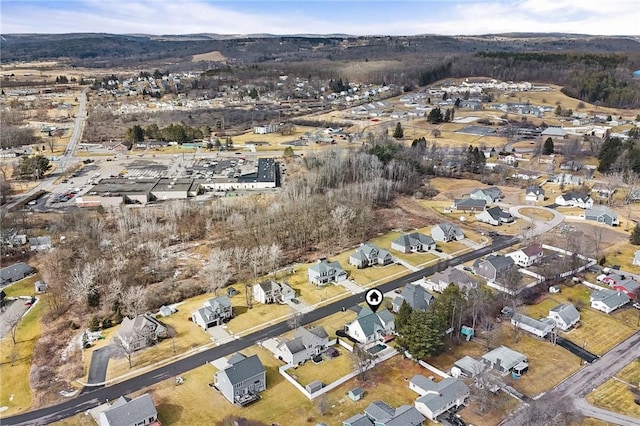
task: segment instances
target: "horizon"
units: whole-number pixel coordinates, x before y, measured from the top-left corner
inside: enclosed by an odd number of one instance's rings
[[[430,35],[453,36],[477,36],[515,34],[560,34],[588,36],[609,36],[632,37],[640,35],[640,11],[637,0],[621,0],[603,8],[602,2],[595,0],[515,0],[357,1],[235,1],[202,0],[184,1],[155,1],[146,0],[101,2],[97,0],[77,0],[73,1],[3,0],[0,21],[3,35],[39,34],[101,34],[167,36],[193,36],[205,34],[233,36],[268,35],[279,36],[426,36]]]

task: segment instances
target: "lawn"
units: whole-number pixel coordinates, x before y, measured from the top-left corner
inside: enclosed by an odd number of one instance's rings
[[[622,380],[627,382],[635,386],[640,386],[640,360],[636,359],[629,364],[618,372],[615,376]]]
[[[528,217],[538,221],[549,221],[553,219],[554,215],[550,212],[541,209],[529,208],[523,208],[519,210],[521,214]]]
[[[318,380],[327,385],[354,371],[354,365],[352,359],[348,350],[338,345],[333,347],[341,353],[338,357],[331,359],[325,356],[323,362],[317,365],[310,361],[301,366],[292,368],[286,371],[288,374],[304,387],[314,381]]]
[[[631,245],[626,238],[619,243],[605,251],[606,259],[606,263],[608,266],[615,265],[620,265],[622,270],[625,270],[631,272],[639,272],[640,268],[632,263],[635,251],[640,249],[638,246]]]
[[[296,290],[297,298],[307,305],[314,305],[323,301],[336,297],[345,297],[351,294],[340,284],[330,284],[319,288],[308,282],[308,267],[312,264],[301,264],[295,266],[295,273],[287,276],[283,278],[290,286]],[[347,265],[341,263],[344,269]],[[333,261],[334,257],[328,260]]]
[[[595,406],[634,417],[640,418],[640,405],[634,403],[634,399],[638,398],[629,388],[627,384],[613,378],[611,378],[587,396],[587,400]]]
[[[331,259],[333,262],[337,260],[350,277],[348,278],[361,286],[367,286],[373,282],[381,282],[398,276],[407,272],[406,268],[400,265],[392,264],[394,263],[384,266],[376,266],[359,269],[356,267],[348,263],[350,255],[355,252],[355,249],[351,249],[336,256]],[[395,252],[391,255],[395,255]]]
[[[28,296],[32,296],[35,294],[35,290],[34,283],[41,278],[36,274],[35,274],[21,280],[7,286],[2,289],[5,291],[7,297]]]

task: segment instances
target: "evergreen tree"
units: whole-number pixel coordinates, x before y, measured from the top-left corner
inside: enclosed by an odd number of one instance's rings
[[[619,138],[607,138],[603,144],[601,148],[600,153],[598,157],[599,161],[598,170],[599,172],[604,173],[608,172],[611,167],[616,161],[618,157],[622,150],[622,143]]]
[[[435,107],[437,108],[434,108],[430,111],[428,116],[427,121],[433,124],[439,123],[443,121],[443,116],[441,111],[439,107]]]
[[[414,139],[411,146],[412,148],[426,150],[427,144],[426,139],[423,137],[421,137],[417,139]]]
[[[543,147],[543,155],[549,155],[553,153],[554,153],[554,143],[551,137],[548,137],[545,141]]]
[[[409,317],[409,321],[400,337],[400,345],[405,348],[411,354],[414,359],[419,360],[423,359],[429,356],[437,355],[443,347],[444,341],[442,325],[437,316],[430,310],[428,311],[413,311]]]
[[[131,144],[145,140],[144,139],[144,131],[141,126],[137,125],[134,125],[134,126],[128,129],[125,136],[125,140]]]
[[[640,245],[640,224],[636,224],[636,225],[630,239],[631,244],[636,245]]]
[[[451,120],[451,111],[448,107],[445,112],[444,118],[444,122],[450,122]]]
[[[394,131],[393,136],[396,139],[400,139],[404,137],[404,132],[402,126],[400,122],[397,122],[397,124]]]
[[[397,331],[402,334],[402,330],[409,324],[410,317],[413,311],[409,304],[404,299],[398,311],[398,313],[395,322]]]

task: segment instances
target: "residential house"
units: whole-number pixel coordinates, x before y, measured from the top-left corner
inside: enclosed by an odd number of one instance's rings
[[[42,251],[51,250],[52,246],[51,236],[43,236],[41,237],[35,237],[29,239],[30,251]]]
[[[581,185],[583,181],[580,176],[575,176],[571,174],[561,174],[556,176],[550,175],[547,179],[548,182],[552,182],[559,185],[571,185],[576,186]]]
[[[536,180],[540,177],[540,173],[538,172],[526,170],[518,169],[512,174],[512,178],[528,181]]]
[[[402,235],[391,243],[391,248],[402,253],[423,252],[434,250],[436,248],[436,244],[433,238],[429,236],[416,232],[408,234]]]
[[[360,309],[355,320],[345,325],[344,330],[346,334],[356,341],[362,344],[370,343],[393,335],[395,329],[394,316],[386,309],[375,313],[367,307]]]
[[[501,153],[498,153],[497,161],[510,165],[517,165],[519,159],[515,154],[511,153],[499,152]]]
[[[422,426],[426,418],[416,410],[416,408],[409,405],[404,405],[394,409],[382,401],[375,401],[365,408],[364,414],[360,413],[353,416],[343,421],[342,426]]]
[[[520,313],[515,313],[511,319],[511,324],[515,327],[526,331],[540,338],[546,337],[553,329],[555,325],[555,321],[549,318],[545,318],[538,320]]]
[[[566,206],[579,207],[585,209],[591,209],[593,206],[593,201],[591,197],[585,193],[575,192],[571,191],[564,194],[560,195],[555,199],[555,203],[560,206]]]
[[[491,368],[503,373],[514,372],[518,374],[522,374],[528,370],[527,356],[504,346],[501,346],[481,356],[484,363]]]
[[[457,226],[453,224],[447,223],[442,223],[435,226],[431,229],[431,235],[434,240],[439,241],[446,242],[453,241],[457,241],[461,240],[465,238],[464,232]]]
[[[349,258],[349,264],[350,264],[359,268],[364,268],[370,266],[379,265],[383,266],[392,263],[392,258],[390,254],[387,250],[377,248],[377,247],[369,243],[363,243]]]
[[[0,269],[0,273],[1,285],[4,286],[23,279],[27,277],[36,273],[35,269],[23,262],[19,262]]]
[[[139,350],[155,344],[159,339],[167,336],[167,329],[165,325],[149,314],[141,314],[132,319],[125,317],[119,327],[116,333],[122,345],[127,351],[131,352]]]
[[[541,187],[536,185],[532,185],[525,189],[525,202],[531,202],[544,201],[545,197],[545,191]]]
[[[618,214],[606,206],[600,205],[589,209],[585,210],[585,219],[602,223],[606,224],[610,226],[619,226],[619,221]]]
[[[581,170],[583,166],[582,164],[574,160],[570,160],[560,164],[559,168],[561,169],[559,170],[569,170],[574,171],[576,172]]]
[[[545,139],[548,137],[555,138],[559,138],[563,139],[567,137],[567,131],[560,127],[547,127],[546,129],[542,131],[541,136]]]
[[[540,244],[534,244],[509,253],[505,255],[512,258],[517,265],[523,267],[529,267],[538,262],[542,260],[544,256],[544,252]]]
[[[315,264],[308,267],[308,276],[309,282],[318,286],[326,285],[335,282],[340,282],[347,279],[347,273],[342,268],[338,261],[328,262],[326,258],[322,258]]]
[[[603,289],[601,290],[594,290],[590,296],[590,303],[592,308],[599,310],[608,314],[630,302],[630,298],[625,292],[608,289]]]
[[[480,199],[463,198],[461,199],[454,199],[454,202],[452,206],[453,210],[458,210],[466,212],[469,211],[483,211],[487,205],[486,200]]]
[[[640,285],[636,280],[631,277],[625,275],[615,274],[610,274],[604,278],[603,281],[604,282],[611,286],[613,290],[625,292],[630,298],[634,299],[638,291],[640,291]]]
[[[280,283],[270,279],[262,282],[253,286],[253,296],[256,301],[264,304],[277,303],[283,304],[292,299],[295,298],[296,294],[295,290],[285,283]]]
[[[177,309],[173,306],[162,305],[159,309],[159,315],[163,317],[167,317],[177,312]]]
[[[561,330],[566,331],[575,326],[580,320],[580,314],[576,308],[573,304],[561,304],[549,310],[548,318],[552,319],[555,323],[556,327],[560,328]]]
[[[468,377],[472,378],[479,374],[483,372],[486,368],[485,364],[467,355],[464,356],[464,357],[454,362],[454,365],[451,370],[451,375],[456,378],[462,376]]]
[[[485,278],[490,281],[495,281],[499,279],[499,277],[510,269],[514,267],[515,263],[511,257],[500,255],[491,255],[486,258],[476,260],[473,266],[474,273]]]
[[[490,187],[479,189],[474,190],[470,193],[469,198],[475,200],[484,200],[487,204],[492,203],[498,202],[504,198],[504,194],[502,192],[499,188],[494,186],[495,187]]]
[[[421,286],[414,283],[407,283],[404,287],[401,293],[395,297],[392,303],[392,310],[397,313],[404,300],[410,306],[413,310],[426,311],[435,298]]]
[[[100,413],[98,421],[99,426],[160,426],[157,410],[149,394],[147,393],[132,399],[122,396],[115,401],[110,407]]]
[[[210,327],[221,325],[232,317],[232,305],[229,297],[225,295],[207,300],[203,307],[192,313],[191,317],[193,322],[206,330]]]
[[[636,266],[640,266],[640,250],[636,250],[638,251],[635,251],[632,263]]]
[[[227,367],[215,373],[214,378],[214,387],[229,401],[240,406],[245,406],[260,399],[259,393],[266,390],[266,370],[257,355],[253,355],[248,357],[240,353],[236,353],[229,358]]]
[[[493,226],[497,226],[503,223],[512,223],[514,220],[513,216],[507,211],[502,209],[498,206],[494,206],[494,207],[487,209],[480,213],[475,216],[476,220],[493,225]]]
[[[420,395],[415,402],[415,408],[424,416],[433,421],[439,416],[449,410],[464,405],[470,394],[469,388],[461,379],[450,377],[446,378],[437,383],[421,375],[416,375],[409,381],[409,388]]]
[[[473,288],[477,288],[477,282],[472,279],[468,274],[453,267],[450,266],[443,271],[437,272],[430,277],[424,280],[423,285],[429,290],[441,293],[450,285],[457,285],[462,291],[466,292]]]
[[[325,329],[321,327],[299,328],[296,332],[293,339],[280,343],[277,347],[277,355],[280,360],[292,365],[299,365],[325,351],[329,345],[329,337]]]

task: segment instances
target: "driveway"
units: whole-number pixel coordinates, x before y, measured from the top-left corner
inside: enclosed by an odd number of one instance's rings
[[[365,290],[360,286],[353,281],[351,280],[344,280],[339,283],[354,295],[356,294],[364,292]]]
[[[103,384],[106,380],[106,376],[108,364],[110,359],[118,354],[119,348],[114,344],[109,344],[109,345],[93,351],[90,364],[87,384],[92,385]]]
[[[210,335],[212,340],[218,344],[222,344],[233,340],[233,337],[226,331],[225,326],[221,325],[222,326],[217,326],[211,327],[207,329],[207,333]]]

